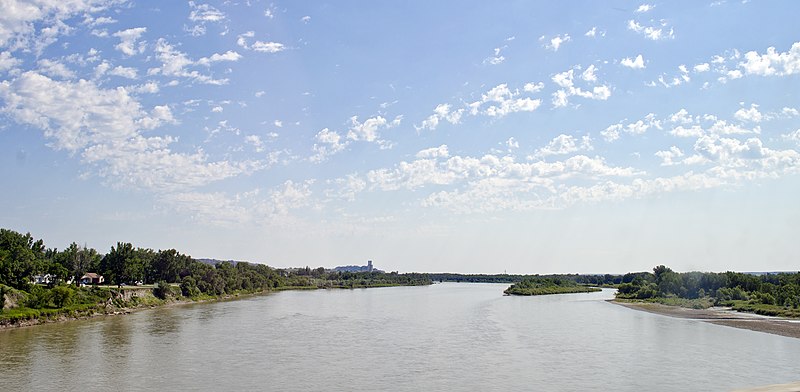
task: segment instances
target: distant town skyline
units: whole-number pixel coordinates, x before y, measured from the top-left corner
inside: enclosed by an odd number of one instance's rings
[[[367,2],[182,2],[13,0],[3,3],[0,18],[0,172],[6,188],[0,195],[0,226],[43,238],[47,246],[63,249],[73,241],[105,252],[119,240],[154,249],[173,248],[197,258],[247,260],[279,267],[329,267],[372,260],[387,271],[486,273],[626,273],[665,264],[678,271],[796,271],[800,225],[800,37],[795,26],[800,3],[738,1],[513,3]]]

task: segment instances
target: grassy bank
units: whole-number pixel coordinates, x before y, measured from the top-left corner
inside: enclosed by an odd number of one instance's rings
[[[205,302],[234,299],[247,296],[279,291],[294,290],[343,289],[404,286],[408,284],[391,284],[382,282],[373,284],[368,283],[347,285],[282,286],[260,290],[241,290],[219,295],[213,295],[202,293],[192,296],[181,296],[177,286],[171,286],[167,293],[159,292],[157,288],[143,287],[120,288],[106,287],[94,287],[72,288],[74,302],[60,307],[52,303],[52,298],[38,308],[24,306],[17,306],[0,310],[0,328],[9,328],[34,325],[53,322],[82,319],[99,316],[129,313],[136,310],[174,304]],[[32,303],[32,294],[23,291],[6,288],[7,295],[12,298],[14,303]]]

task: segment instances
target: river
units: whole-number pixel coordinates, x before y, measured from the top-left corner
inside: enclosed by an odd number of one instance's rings
[[[605,302],[614,291],[532,297],[508,297],[501,295],[507,284],[466,284],[447,283],[428,286],[346,290],[288,291],[223,302],[194,304],[146,310],[125,316],[114,316],[0,331],[0,391],[54,390],[127,391],[137,390],[390,391],[509,391],[513,390],[570,391],[601,390],[630,391],[720,391],[800,380],[800,340],[637,311]]]

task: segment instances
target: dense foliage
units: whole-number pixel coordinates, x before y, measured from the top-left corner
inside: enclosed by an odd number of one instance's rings
[[[617,298],[649,300],[659,302],[685,304],[694,307],[702,307],[706,304],[711,305],[728,305],[742,310],[755,311],[759,313],[793,315],[800,305],[800,273],[779,273],[758,275],[732,272],[719,273],[699,272],[676,273],[666,266],[660,265],[654,268],[653,273],[645,272],[626,275],[624,281],[618,288]],[[674,299],[688,300],[682,302]]]
[[[448,282],[492,283],[516,283],[532,277],[540,277],[540,275],[497,274],[469,274],[447,273],[434,273],[429,275],[433,281]],[[598,286],[612,286],[622,283],[623,275],[599,274],[561,274],[559,275],[543,275],[542,277],[565,279],[571,280],[579,284],[593,285]]]
[[[535,276],[529,277],[522,281],[512,285],[504,293],[512,295],[542,295],[553,294],[576,293],[600,291],[600,289],[578,284],[573,277],[567,276],[558,276],[552,275],[547,277],[539,276]]]
[[[431,284],[430,278],[424,274],[406,274],[375,272],[331,272],[322,268],[312,269],[308,267],[290,270],[280,270],[261,264],[221,262],[214,264],[203,263],[172,249],[155,251],[151,249],[137,248],[129,243],[118,242],[103,256],[93,249],[73,243],[64,250],[46,249],[42,240],[36,240],[29,234],[24,234],[0,228],[0,300],[4,306],[6,298],[13,294],[15,308],[28,309],[15,311],[29,316],[50,309],[83,308],[105,302],[125,299],[124,292],[131,286],[143,286],[137,290],[151,290],[154,297],[163,300],[178,296],[193,298],[200,296],[215,296],[296,287],[319,288],[340,287],[344,288]],[[105,281],[117,289],[82,287],[77,283],[88,271],[104,275]],[[48,274],[47,284],[35,284],[34,277]]]

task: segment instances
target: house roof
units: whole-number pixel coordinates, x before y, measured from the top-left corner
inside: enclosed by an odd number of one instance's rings
[[[81,279],[85,278],[96,279],[101,277],[102,276],[96,273],[91,273],[91,272],[89,273],[85,273],[87,274],[83,275]]]

